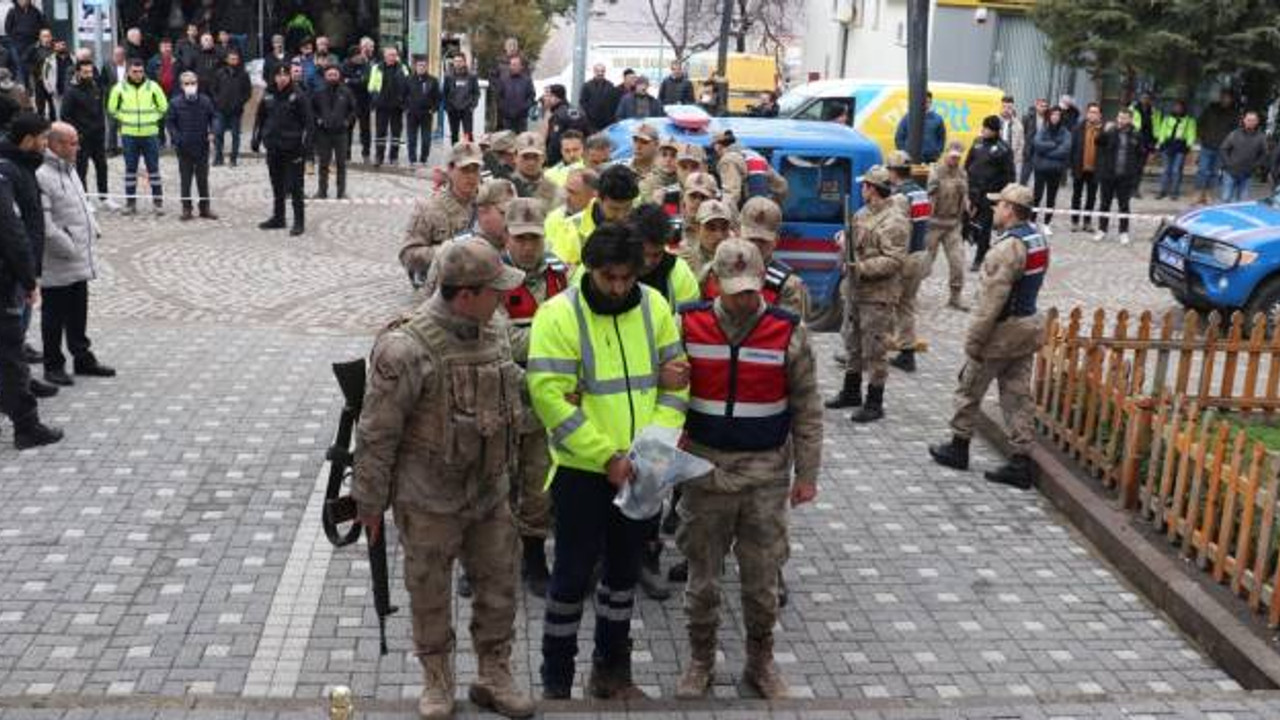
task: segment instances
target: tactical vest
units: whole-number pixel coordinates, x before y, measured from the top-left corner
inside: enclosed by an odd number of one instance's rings
[[[769,306],[745,339],[738,345],[731,344],[719,326],[711,302],[686,304],[681,310],[685,347],[691,367],[691,387],[685,430],[693,441],[718,449],[736,451],[760,451],[774,449],[785,444],[790,434],[791,418],[786,367],[786,352],[799,318],[784,310]]]
[[[747,199],[757,197],[771,198],[769,179],[770,166],[768,160],[761,155],[753,151],[744,152],[746,171],[746,185],[742,200],[744,204]]]
[[[776,305],[786,280],[795,272],[787,265],[777,260],[771,260],[766,268],[764,286],[760,292],[768,304],[772,306]],[[708,272],[705,277],[701,288],[703,299],[707,301],[715,300],[721,293],[718,280],[713,272]]]
[[[1032,225],[1024,223],[1009,230],[1006,234],[1023,243],[1026,250],[1026,257],[1021,277],[1014,283],[1000,316],[1001,320],[1011,317],[1026,317],[1035,315],[1037,311],[1036,302],[1050,261],[1050,249],[1045,238],[1039,234]]]
[[[545,297],[540,300],[534,295],[526,283],[507,293],[505,304],[508,315],[513,325],[529,327],[540,304],[561,292],[568,286],[568,267],[555,256],[548,253],[544,260],[544,279],[546,287]]]
[[[908,203],[908,217],[911,223],[911,232],[909,240],[908,252],[913,253],[923,251],[927,248],[927,236],[928,224],[932,211],[932,204],[927,192],[913,181],[909,180],[900,184],[895,192],[904,196]]]
[[[415,505],[440,508],[445,512],[484,507],[495,498],[507,498],[509,476],[518,456],[519,423],[523,415],[522,374],[511,358],[509,345],[493,324],[482,326],[478,340],[462,341],[424,312],[395,329],[417,340],[430,360],[433,373],[406,425],[406,433],[397,457],[397,464],[432,468],[414,488],[397,487],[394,491]]]

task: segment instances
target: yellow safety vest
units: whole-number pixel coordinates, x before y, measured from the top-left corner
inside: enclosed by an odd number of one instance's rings
[[[119,124],[121,135],[133,137],[152,137],[159,134],[159,123],[168,111],[168,100],[159,84],[149,79],[138,85],[127,80],[114,86],[108,100],[108,110]]]

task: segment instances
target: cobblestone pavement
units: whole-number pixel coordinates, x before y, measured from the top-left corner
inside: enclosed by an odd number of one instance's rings
[[[379,658],[366,561],[355,547],[332,552],[318,528],[323,450],[332,432],[339,400],[327,364],[367,353],[372,331],[413,300],[394,258],[408,211],[404,203],[309,205],[308,234],[299,240],[255,229],[267,210],[265,169],[250,160],[240,171],[216,168],[212,176],[220,222],[179,223],[172,199],[167,217],[104,218],[101,279],[93,285],[91,332],[101,357],[121,370],[116,380],[82,380],[41,409],[69,435],[61,445],[20,454],[0,446],[0,488],[7,511],[0,516],[0,718],[317,718],[328,685],[350,685],[371,717],[408,717],[421,684],[404,611],[389,621],[390,656]],[[932,345],[916,375],[890,377],[886,422],[856,429],[839,413],[829,413],[821,496],[793,516],[793,554],[786,570],[793,598],[780,619],[778,658],[796,696],[773,711],[775,717],[1082,717],[1277,717],[1280,698],[1243,691],[1099,560],[1039,495],[986,486],[978,475],[941,469],[928,461],[924,443],[944,437],[965,317],[943,308],[941,272],[926,283],[922,326]],[[635,717],[760,717],[768,712],[736,685],[744,651],[732,561],[714,702],[689,705],[670,700],[687,649],[679,600],[639,604],[634,656],[637,681],[658,699],[634,708]],[[1172,304],[1146,281],[1147,244],[1100,244],[1058,234],[1045,305],[1097,304],[1163,311]],[[515,669],[530,686],[536,677],[542,602],[523,597]],[[423,192],[425,180],[354,172],[352,196],[391,199]],[[614,717],[621,709],[577,702],[552,705],[545,716]],[[462,684],[475,673],[465,629],[470,611],[457,607]],[[824,391],[834,391],[833,336],[820,337]],[[991,447],[977,442],[974,463],[978,471],[999,461]],[[408,605],[397,582],[392,602]]]

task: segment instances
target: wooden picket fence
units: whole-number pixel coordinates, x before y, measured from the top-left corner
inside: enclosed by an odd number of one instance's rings
[[[1215,312],[1202,324],[1198,313],[1141,314],[1133,324],[1127,310],[1118,312],[1108,329],[1106,312],[1095,310],[1086,328],[1082,309],[1075,308],[1064,318],[1054,309],[1047,318],[1044,343],[1035,360],[1033,391],[1039,428],[1050,441],[1116,494],[1119,504],[1149,522],[1191,559],[1259,611],[1266,605],[1269,625],[1280,626],[1280,579],[1277,489],[1280,464],[1261,442],[1250,442],[1241,428],[1222,415],[1266,421],[1280,409],[1280,333],[1268,341],[1265,336],[1265,318],[1259,314],[1247,329],[1243,315],[1235,312],[1226,328]]]

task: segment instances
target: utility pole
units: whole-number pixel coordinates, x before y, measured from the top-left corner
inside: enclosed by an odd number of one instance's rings
[[[588,45],[588,28],[591,0],[577,0],[576,7],[574,45],[573,66],[569,93],[572,104],[580,104],[580,93],[585,80]]]
[[[909,112],[907,152],[915,163],[923,162],[922,151],[926,97],[928,82],[928,24],[930,0],[907,0],[908,18],[908,58]]]
[[[443,63],[441,41],[443,34],[443,0],[429,0],[426,35],[425,40],[427,44],[428,66],[435,73],[443,73]]]
[[[734,5],[734,0],[724,0],[723,5],[717,57],[717,73],[718,81],[716,85],[716,106],[719,112],[727,115],[728,103],[728,92],[727,61],[729,36],[732,28]]]

